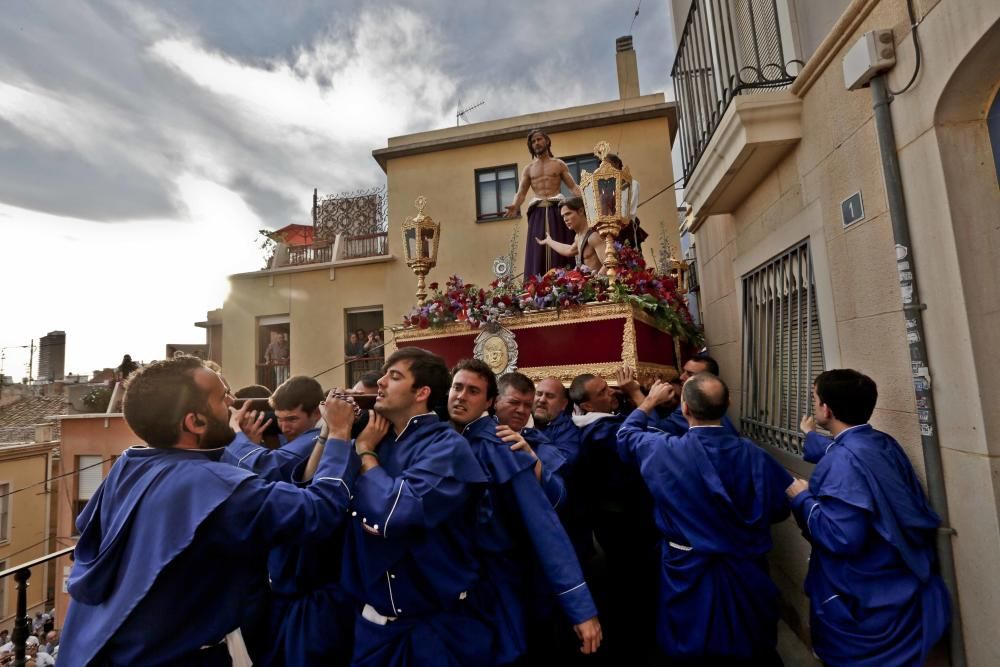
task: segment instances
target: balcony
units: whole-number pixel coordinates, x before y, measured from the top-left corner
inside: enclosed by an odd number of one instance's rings
[[[693,207],[696,218],[731,211],[801,138],[801,100],[784,89],[791,85],[803,63],[795,57],[786,2],[780,0],[694,0],[685,23],[672,73],[678,108],[681,154],[687,200]]]
[[[328,264],[334,261],[383,257],[388,255],[388,232],[376,232],[376,233],[352,235],[338,234],[333,242],[318,240],[312,244],[294,245],[278,244],[268,263],[268,269],[287,267],[296,267],[317,264]]]

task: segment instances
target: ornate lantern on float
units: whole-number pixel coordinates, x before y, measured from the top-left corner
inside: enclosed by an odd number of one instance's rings
[[[427,203],[427,198],[421,195],[414,202],[419,213],[413,218],[407,218],[402,227],[402,233],[406,264],[414,273],[418,279],[416,296],[418,305],[423,305],[427,295],[425,285],[425,278],[429,271],[436,266],[440,231],[440,224],[424,214],[423,210]]]
[[[602,161],[593,173],[584,171],[581,176],[580,186],[582,191],[589,227],[599,234],[605,242],[605,265],[608,275],[613,282],[617,275],[618,260],[614,245],[619,232],[627,222],[634,208],[633,196],[634,192],[632,177],[628,165],[618,169],[606,159],[611,150],[607,141],[601,141],[594,147],[594,154]]]

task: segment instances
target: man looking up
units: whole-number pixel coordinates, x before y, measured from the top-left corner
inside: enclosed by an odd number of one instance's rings
[[[497,630],[495,664],[508,664],[523,656],[527,648],[526,604],[529,563],[537,562],[552,594],[556,597],[582,643],[581,651],[586,654],[594,652],[601,643],[601,631],[596,609],[569,540],[534,473],[536,457],[524,451],[514,451],[506,444],[523,440],[508,426],[501,426],[487,413],[498,393],[496,378],[488,365],[477,358],[460,361],[454,370],[448,405],[451,422],[469,442],[475,455],[488,475],[488,488],[478,512],[477,545],[484,571],[474,597],[476,608]]]
[[[131,429],[148,444],[126,449],[76,521],[80,534],[68,583],[71,602],[63,629],[60,653],[78,665],[100,664],[231,665],[224,637],[237,628],[242,620],[246,581],[253,579],[269,549],[280,543],[328,538],[345,516],[354,476],[346,446],[328,446],[319,466],[316,482],[305,490],[286,483],[269,483],[249,472],[219,462],[223,447],[232,440],[243,413],[228,414],[231,399],[220,376],[191,356],[149,364],[129,377],[124,398],[124,417]]]
[[[667,437],[647,431],[647,421],[658,403],[669,399],[673,391],[669,384],[658,381],[618,432],[619,451],[625,463],[638,467],[656,503],[655,519],[660,538],[660,590],[656,632],[660,645],[674,664],[697,664],[714,659],[737,665],[781,665],[777,652],[778,592],[768,574],[766,555],[771,548],[770,525],[786,518],[791,510],[784,493],[793,479],[779,464],[750,441],[734,435],[720,423],[729,405],[729,390],[719,378],[708,372],[691,376],[683,387],[681,409],[691,428],[679,437]]]
[[[254,443],[245,435],[239,434],[226,449],[222,460],[244,469],[250,470],[271,481],[291,481],[293,470],[307,460],[320,433],[317,423],[321,417],[319,406],[324,397],[323,389],[315,379],[305,376],[294,376],[278,387],[269,399],[281,432],[279,449],[272,450]],[[264,419],[264,412],[254,418],[258,421]]]
[[[559,209],[566,227],[574,234],[572,241],[567,243],[554,238],[547,232],[544,238],[534,237],[538,245],[546,246],[564,257],[574,258],[575,266],[585,265],[595,273],[603,275],[606,271],[604,266],[605,252],[605,244],[602,238],[591,229],[588,225],[584,203],[581,197],[572,197],[564,201]]]
[[[473,547],[474,513],[480,485],[487,480],[467,442],[431,410],[445,403],[450,377],[442,358],[420,349],[405,346],[388,357],[368,424],[354,442],[362,471],[356,483],[344,554],[342,584],[363,609],[356,621],[352,664],[369,666],[478,665],[492,652],[493,631],[470,612],[466,598],[480,577]],[[341,431],[350,428],[353,414],[339,424]]]
[[[553,157],[550,137],[540,129],[532,129],[527,136],[528,149],[532,157],[532,162],[526,166],[522,174],[519,189],[512,203],[506,207],[504,214],[509,217],[516,216],[530,186],[535,196],[529,204],[527,220],[529,239],[550,236],[561,243],[572,243],[572,234],[557,219],[556,206],[562,199],[560,184],[564,183],[577,198],[582,194],[564,162]],[[568,263],[553,252],[546,252],[530,241],[526,245],[524,271],[525,276],[540,275],[557,266],[564,266]]]
[[[940,639],[950,622],[949,596],[935,566],[934,537],[940,520],[929,505],[911,464],[896,440],[868,425],[877,401],[877,387],[872,379],[850,368],[822,372],[815,380],[813,390],[814,421],[834,435],[807,482],[797,479],[787,490],[796,519],[813,548],[804,588],[811,601],[811,628],[814,650],[825,664],[872,666],[924,664],[931,647]]]

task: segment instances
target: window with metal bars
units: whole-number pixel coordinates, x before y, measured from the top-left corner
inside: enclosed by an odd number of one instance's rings
[[[801,456],[803,438],[798,429],[800,418],[811,410],[811,381],[825,368],[809,243],[805,240],[742,277],[743,318],[742,327],[744,362],[743,368],[742,431],[753,441]]]

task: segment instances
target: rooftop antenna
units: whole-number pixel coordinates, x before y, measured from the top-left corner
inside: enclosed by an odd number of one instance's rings
[[[465,114],[485,104],[487,100],[483,100],[478,103],[466,108],[461,108],[461,100],[459,100],[458,110],[456,114],[456,127],[460,126],[460,121],[463,120],[468,123],[469,121]]]

